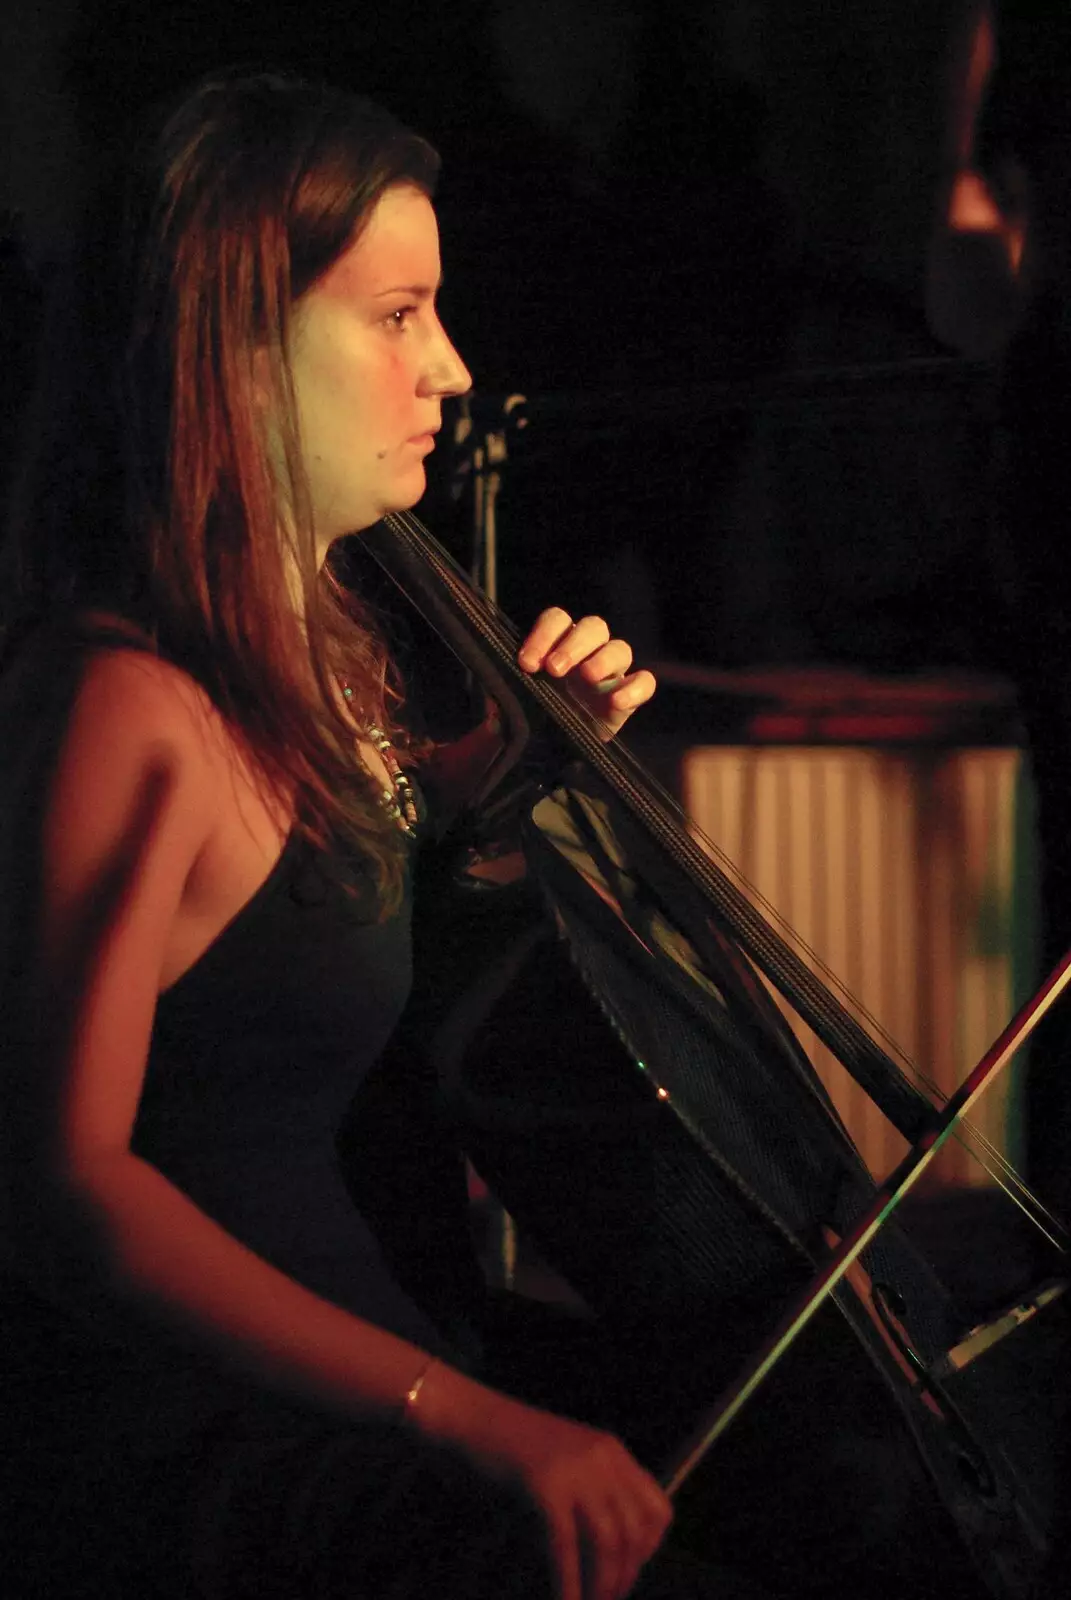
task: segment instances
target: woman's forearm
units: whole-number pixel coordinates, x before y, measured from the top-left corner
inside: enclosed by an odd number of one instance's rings
[[[401,1414],[409,1388],[429,1358],[419,1347],[324,1300],[250,1250],[207,1215],[150,1164],[127,1151],[95,1161],[60,1207],[51,1208],[56,1219],[29,1245],[39,1264],[34,1276],[73,1311],[110,1322],[113,1311],[120,1326],[132,1310],[218,1357],[226,1364],[281,1391],[345,1414]],[[457,1373],[458,1383],[482,1388]],[[47,1272],[41,1272],[41,1252],[47,1256]]]

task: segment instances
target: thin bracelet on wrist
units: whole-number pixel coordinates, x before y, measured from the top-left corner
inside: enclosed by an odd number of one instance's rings
[[[405,1395],[402,1407],[402,1419],[408,1421],[414,1413],[421,1390],[432,1368],[436,1363],[436,1358],[430,1357],[419,1370],[412,1383]]]

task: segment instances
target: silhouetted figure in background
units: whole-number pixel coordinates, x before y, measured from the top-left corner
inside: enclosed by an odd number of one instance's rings
[[[1012,0],[1001,7],[980,0],[966,8],[953,71],[945,189],[931,261],[930,315],[937,332],[971,356],[1002,359],[1000,418],[1003,452],[998,487],[996,548],[1002,567],[994,574],[1003,602],[1003,630],[995,643],[996,663],[1015,683],[1028,740],[1036,794],[1040,879],[1039,969],[1047,974],[1071,944],[1071,602],[1067,565],[1068,452],[1071,439],[1071,12],[1038,0]],[[1071,1218],[1071,1056],[1065,1007],[1035,1035],[1027,1084],[1027,1166],[1030,1183],[1065,1221]]]

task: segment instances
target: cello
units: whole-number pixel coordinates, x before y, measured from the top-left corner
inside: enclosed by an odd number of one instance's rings
[[[515,664],[519,636],[411,514],[395,514],[362,536],[361,545],[478,680],[504,717],[504,746],[471,804],[491,831],[519,812],[525,857],[549,916],[527,922],[438,1027],[429,1052],[463,1146],[498,1198],[583,1301],[612,1345],[609,1412],[643,1460],[662,1469],[698,1549],[710,1500],[741,1502],[765,1485],[804,1480],[816,1418],[837,1407],[846,1362],[853,1362],[847,1406],[888,1406],[974,1573],[974,1593],[1025,1600],[1045,1559],[1048,1510],[1023,1469],[949,1391],[950,1351],[963,1348],[965,1329],[949,1294],[895,1226],[870,1227],[876,1187],[759,974],[797,1010],[913,1146],[933,1144],[939,1113],[742,893],[621,745],[604,746],[593,723],[554,682],[529,679]],[[523,1072],[494,1029],[502,998],[541,961],[561,987],[560,1018],[584,1015],[615,1046],[605,1064],[586,1052],[550,1052]],[[719,1475],[720,1448],[706,1452],[730,1412],[739,1437],[739,1392],[711,1426],[706,1410],[758,1344],[765,1387],[781,1388],[750,1439]],[[776,1583],[785,1571],[762,1561],[769,1515],[758,1507],[731,1553]],[[801,1297],[809,1306],[771,1384],[762,1343],[779,1311],[793,1323]],[[901,1571],[878,1573],[869,1542],[862,1553],[868,1594],[903,1593]],[[849,1487],[862,1453],[885,1449],[885,1430],[862,1434],[839,1467]],[[883,1521],[894,1538],[900,1508],[858,1503],[846,1511]],[[825,1542],[792,1544],[788,1560],[797,1567]]]

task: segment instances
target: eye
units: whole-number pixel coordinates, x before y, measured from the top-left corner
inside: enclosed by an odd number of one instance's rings
[[[402,333],[407,328],[411,317],[416,313],[417,307],[413,305],[405,305],[391,311],[383,320],[389,331]]]

